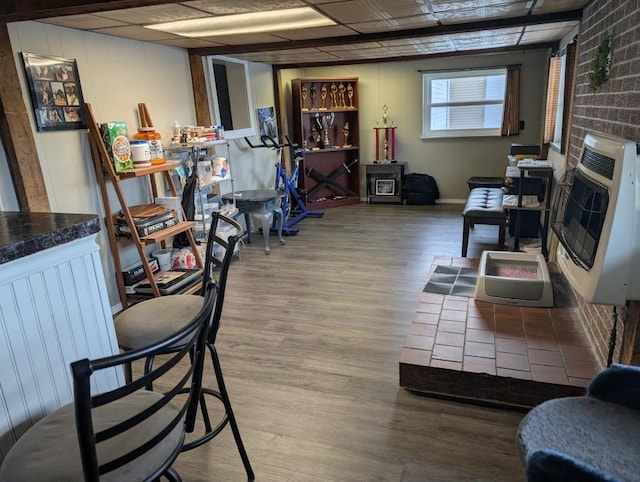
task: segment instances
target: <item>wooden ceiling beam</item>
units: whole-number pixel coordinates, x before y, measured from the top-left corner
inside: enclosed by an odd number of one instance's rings
[[[0,24],[0,69],[3,73],[0,83],[0,135],[5,151],[20,211],[25,212],[51,212],[44,179],[40,164],[28,111],[23,98],[14,56],[6,24]]]
[[[28,1],[22,0],[3,0],[0,3],[0,22],[6,23],[20,21],[34,20],[53,17],[101,12],[112,10],[167,4],[177,3],[176,0],[32,0]]]
[[[190,53],[198,55],[235,55],[239,54],[316,47],[327,47],[336,45],[353,44],[435,36],[440,35],[465,33],[504,28],[515,27],[580,20],[582,16],[582,10],[573,10],[564,12],[480,21],[459,24],[445,25],[405,30],[343,36],[282,42],[224,46],[225,47],[210,47],[189,49]]]

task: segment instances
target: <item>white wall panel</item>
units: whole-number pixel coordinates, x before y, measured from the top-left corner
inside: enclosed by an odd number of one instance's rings
[[[97,255],[98,248],[93,235],[1,265],[0,273],[0,388],[0,461],[5,457],[10,447],[27,429],[51,411],[74,400],[70,363],[83,358],[96,358],[116,354],[118,350],[101,264]],[[97,391],[112,390],[123,383],[122,371],[112,369],[98,372],[92,377],[92,390]]]

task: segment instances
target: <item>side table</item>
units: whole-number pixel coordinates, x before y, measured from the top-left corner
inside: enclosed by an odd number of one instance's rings
[[[233,203],[234,199],[239,212],[244,215],[247,228],[247,242],[251,244],[252,224],[252,216],[255,215],[261,218],[262,228],[266,255],[270,254],[269,238],[271,221],[273,216],[276,215],[277,231],[279,240],[281,245],[287,243],[283,237],[282,232],[284,217],[281,205],[281,199],[284,193],[274,190],[247,190],[243,191],[237,191],[223,195],[222,200]]]

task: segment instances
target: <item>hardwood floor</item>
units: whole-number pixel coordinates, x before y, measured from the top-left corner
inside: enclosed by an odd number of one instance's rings
[[[222,325],[217,346],[238,423],[258,481],[318,482],[323,481],[513,481],[524,480],[515,447],[515,433],[522,414],[418,396],[398,387],[398,359],[434,256],[460,256],[462,228],[461,206],[360,205],[327,210],[323,218],[302,220],[299,235],[286,238],[287,244],[281,247],[273,235],[270,256],[265,255],[259,234],[242,252],[242,258],[231,267]],[[180,455],[175,465],[185,481],[227,481],[247,479],[228,426],[217,438],[202,447]],[[478,256],[484,246],[477,241],[492,243],[497,241],[497,230],[478,226],[471,238],[469,256]],[[212,383],[213,375],[209,366],[206,382]]]

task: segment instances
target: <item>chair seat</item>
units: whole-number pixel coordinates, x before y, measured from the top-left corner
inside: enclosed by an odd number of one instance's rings
[[[604,402],[595,397],[572,397],[550,400],[532,410],[522,421],[518,435],[518,444],[524,464],[537,450],[552,450],[580,461],[605,474],[624,480],[637,480],[640,473],[640,435],[640,411],[630,409],[620,405]]]
[[[52,482],[71,481],[76,482],[84,480],[83,476],[75,421],[74,404],[71,403],[52,412],[26,432],[16,443],[1,466],[0,479],[5,482],[44,481]],[[101,477],[100,481],[140,481],[145,480],[173,458],[177,450],[181,447],[184,436],[184,424],[179,423],[164,440],[150,451],[128,464]],[[115,459],[141,445],[164,428],[178,415],[179,411],[174,405],[168,404],[137,427],[98,445],[98,462],[104,463]],[[93,422],[97,432],[141,412],[163,396],[155,392],[141,391],[93,410]]]
[[[201,296],[195,295],[172,295],[148,299],[129,308],[116,317],[114,321],[116,334],[120,347],[126,350],[138,349],[154,344],[179,330],[188,324],[193,317],[197,315],[202,307],[203,300]]]

